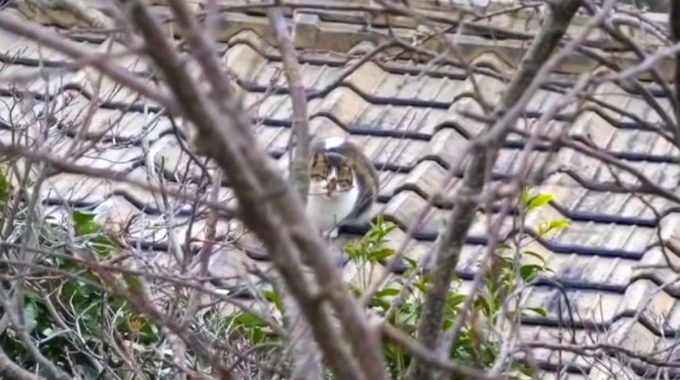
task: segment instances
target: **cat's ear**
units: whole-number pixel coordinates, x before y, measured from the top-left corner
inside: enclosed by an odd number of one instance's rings
[[[317,136],[311,136],[310,139],[309,151],[310,155],[311,156],[319,152],[323,149],[324,143],[323,139],[322,139]]]

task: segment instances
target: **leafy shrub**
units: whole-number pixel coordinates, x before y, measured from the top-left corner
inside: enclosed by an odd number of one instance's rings
[[[551,272],[541,255],[525,247],[536,239],[529,233],[515,235],[513,239],[499,244],[491,259],[491,264],[476,295],[467,323],[462,327],[459,339],[452,347],[450,358],[468,364],[473,364],[482,369],[491,367],[498,357],[501,343],[494,330],[501,318],[529,316],[546,316],[545,309],[520,306],[517,311],[504,314],[504,305],[513,297],[521,297],[515,293],[525,285]],[[409,295],[404,301],[395,303],[394,299],[402,293],[401,285],[390,284],[379,290],[371,301],[371,306],[391,323],[414,338],[417,324],[423,307],[424,297],[430,286],[427,274],[420,273],[415,261],[407,259],[410,268],[404,277],[413,279]],[[352,260],[362,268],[371,263],[384,262],[396,253],[387,245],[389,234],[396,226],[379,217],[362,239],[347,244],[346,250]],[[444,330],[450,331],[468,295],[462,290],[462,279],[455,279],[452,284],[447,299]],[[527,213],[538,212],[554,199],[553,194],[524,191],[520,198],[519,213],[522,223]],[[385,348],[386,359],[394,378],[400,378],[405,372],[411,360],[410,354],[389,342]],[[544,238],[569,226],[568,219],[558,219],[542,222],[534,227],[536,237]],[[531,375],[530,369],[521,363],[516,363],[506,375],[516,379],[524,379]],[[368,281],[362,278],[354,289],[356,294],[361,294]]]
[[[56,255],[41,258],[37,264],[55,269],[48,279],[30,284],[24,307],[24,319],[33,340],[44,355],[54,363],[71,373],[84,373],[95,377],[102,374],[90,364],[87,357],[103,359],[112,367],[117,367],[116,361],[107,354],[111,349],[107,343],[112,339],[119,339],[143,346],[150,346],[158,341],[158,332],[153,323],[132,310],[124,297],[110,294],[97,274],[80,260],[56,252],[65,252],[59,240],[41,239],[41,249]],[[86,251],[95,253],[101,258],[112,257],[115,249],[114,243],[94,220],[94,214],[74,211],[71,217],[76,236]],[[21,342],[11,331],[0,336],[0,345],[18,364],[31,369],[37,364]],[[44,234],[64,237],[64,231],[55,225],[45,224]],[[0,193],[3,184],[0,180]]]
[[[24,317],[32,338],[46,357],[70,373],[81,373],[93,378],[103,373],[88,362],[88,357],[107,361],[109,366],[114,368],[121,365],[121,356],[109,355],[112,349],[108,342],[112,337],[130,342],[136,355],[148,355],[148,373],[152,378],[158,371],[158,353],[153,350],[163,339],[154,323],[135,312],[123,296],[111,294],[97,273],[83,261],[64,254],[45,257],[42,264],[53,267],[61,275],[39,282],[40,291],[28,292],[24,308]],[[523,230],[500,243],[492,254],[481,288],[477,290],[470,312],[450,353],[451,359],[482,368],[490,368],[499,357],[502,341],[496,330],[500,323],[516,321],[525,316],[546,316],[546,310],[518,305],[517,310],[510,307],[513,300],[519,300],[524,286],[550,272],[542,256],[528,248],[538,239],[544,239],[570,225],[567,219],[541,221],[528,232]],[[400,279],[388,283],[376,292],[369,303],[370,307],[389,322],[414,338],[423,307],[425,295],[431,285],[427,273],[423,273],[414,260],[405,257],[408,269]],[[213,339],[230,342],[252,353],[263,346],[268,359],[275,357],[280,366],[286,367],[284,343],[257,314],[236,310],[227,315],[216,315],[218,323],[206,327]],[[398,227],[379,216],[364,237],[347,243],[344,250],[358,270],[355,282],[350,285],[356,297],[361,297],[371,283],[375,268],[393,258],[395,251],[390,246],[390,234]],[[77,211],[70,215],[78,245],[101,260],[114,258],[117,248],[116,243],[96,222],[93,214]],[[450,332],[467,299],[461,279],[455,279],[451,285],[446,304],[444,331]],[[517,221],[523,224],[527,215],[541,210],[554,200],[551,194],[525,191],[519,200]],[[20,340],[10,332],[0,336],[0,345],[13,359],[26,368],[35,368],[36,364]],[[410,353],[387,341],[384,354],[394,379],[403,376],[411,360]],[[268,307],[279,317],[285,315],[283,301],[275,290],[267,290],[263,294]],[[505,372],[512,379],[524,379],[532,374],[529,368],[518,361]],[[40,249],[60,251],[59,239],[42,239]],[[9,196],[9,183],[0,175],[0,201],[5,204]],[[134,288],[140,280],[134,276],[122,275],[129,288]],[[57,226],[51,226],[53,235],[64,234]],[[42,297],[49,293],[49,303]]]

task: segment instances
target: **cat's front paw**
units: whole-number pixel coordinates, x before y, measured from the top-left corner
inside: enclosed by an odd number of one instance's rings
[[[320,236],[325,240],[332,240],[338,237],[338,232],[337,228],[335,228],[331,230],[321,229],[319,231]]]

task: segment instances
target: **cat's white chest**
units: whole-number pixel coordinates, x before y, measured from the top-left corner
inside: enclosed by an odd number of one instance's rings
[[[353,186],[349,191],[336,193],[331,196],[323,195],[310,191],[307,201],[306,210],[308,216],[317,227],[324,232],[328,232],[332,230],[344,219],[352,212],[359,198],[359,191],[357,186]]]

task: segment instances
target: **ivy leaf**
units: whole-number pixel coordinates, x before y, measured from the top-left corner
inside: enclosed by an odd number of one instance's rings
[[[267,326],[259,317],[252,313],[245,312],[239,314],[227,321],[233,323],[234,328],[240,333],[245,334],[250,341],[256,344],[261,343],[266,340],[266,334],[264,330]]]
[[[76,210],[73,213],[72,218],[76,232],[80,236],[88,239],[93,246],[95,250],[100,256],[104,257],[111,256],[113,249],[113,243],[103,232],[102,228],[95,220],[95,214]]]
[[[94,219],[96,215],[92,213],[75,210],[73,213],[72,218],[76,228],[76,233],[79,235],[90,235],[95,234],[100,232],[100,228]]]

